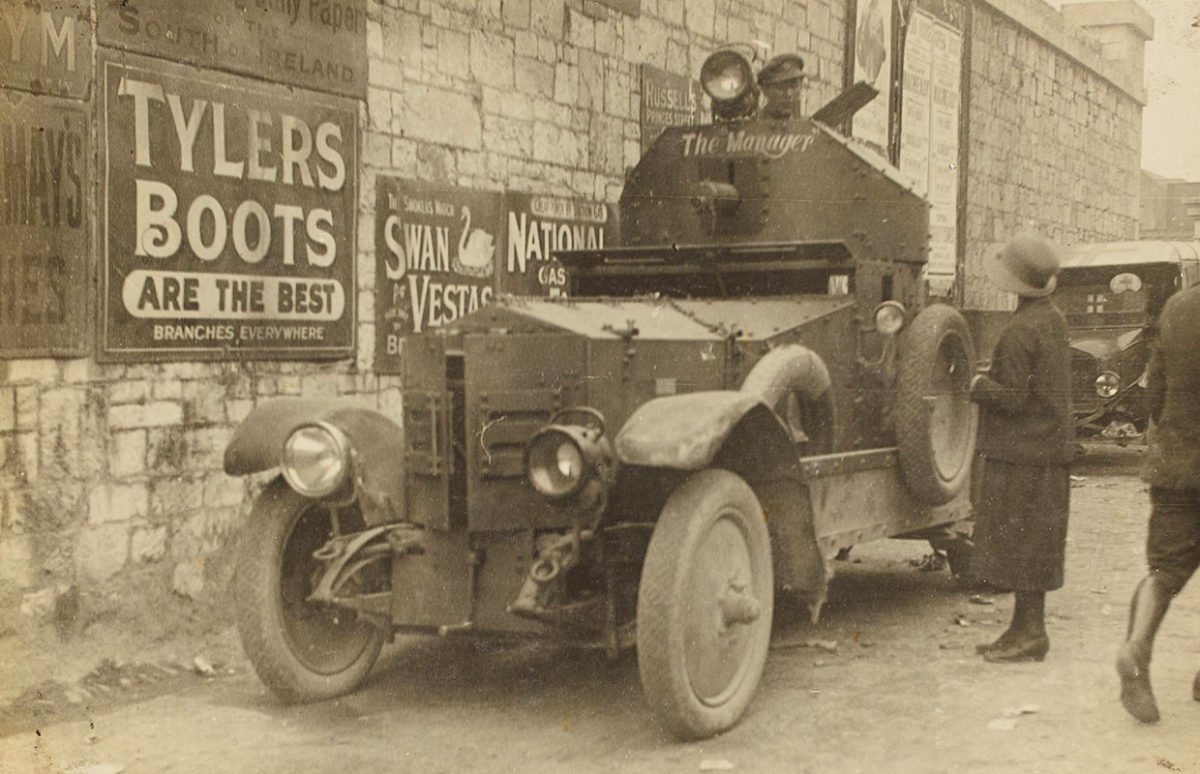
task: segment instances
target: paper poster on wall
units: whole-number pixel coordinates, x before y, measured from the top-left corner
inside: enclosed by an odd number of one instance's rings
[[[956,268],[959,134],[959,105],[961,89],[961,33],[941,23],[933,23],[932,28],[932,50],[930,124],[929,196],[932,206],[930,221],[931,243],[927,275],[954,276]]]
[[[354,101],[117,52],[103,53],[99,62],[98,97],[101,107],[103,291],[102,296],[102,355],[121,360],[300,358],[344,357],[353,354],[356,312],[355,264],[358,110]]]
[[[497,264],[501,259],[500,251],[502,194],[454,188],[381,175],[376,182],[376,370],[387,374],[400,372],[400,344],[405,335],[424,332],[451,323],[491,301],[495,292]]]
[[[916,190],[923,195],[928,194],[930,150],[930,121],[933,21],[929,15],[915,8],[905,33],[903,78],[902,85],[901,134],[899,157],[899,168],[916,182]]]
[[[80,354],[85,350],[89,252],[89,148],[90,122],[86,108],[78,101],[0,89],[0,236],[0,356],[22,357],[56,354]]]
[[[855,114],[852,123],[852,133],[854,137],[871,145],[886,157],[888,144],[889,119],[891,108],[891,87],[890,83],[891,59],[892,0],[858,0],[856,12],[854,44],[854,82],[865,81],[876,87],[880,91],[878,96]]]
[[[952,291],[957,265],[957,225],[961,44],[962,34],[923,10],[914,9],[906,31],[902,113],[902,131],[899,156],[900,168],[918,181],[918,188],[930,201],[930,255],[925,274],[932,292],[943,295]]]
[[[499,275],[499,292],[515,295],[560,296],[566,293],[566,268],[552,256],[559,250],[599,249],[612,244],[616,237],[616,221],[613,208],[603,203],[573,198],[509,192],[505,197],[505,221],[504,246]]]
[[[0,5],[0,86],[38,93],[82,98],[86,96],[91,74],[92,32],[90,3],[86,0],[5,0]]]

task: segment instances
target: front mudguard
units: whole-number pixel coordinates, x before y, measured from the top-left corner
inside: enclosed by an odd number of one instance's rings
[[[755,409],[769,411],[759,396],[746,392],[724,391],[705,391],[653,399],[639,407],[620,430],[615,441],[616,452],[621,464],[692,471],[707,467],[738,424]]]
[[[353,449],[356,494],[368,526],[404,519],[406,508],[404,492],[404,435],[402,427],[378,411],[347,400],[281,398],[257,405],[236,429],[224,452],[224,470],[231,476],[247,475],[280,466],[284,442],[295,429],[304,424],[320,421],[334,425],[349,438]]]
[[[774,570],[776,585],[808,603],[815,617],[823,602],[830,573],[817,542],[809,497],[799,472],[799,452],[779,418],[756,391],[745,390],[699,392],[654,399],[640,406],[623,426],[614,443],[622,465],[695,471],[711,467],[732,470],[748,482],[759,499],[772,537]]]

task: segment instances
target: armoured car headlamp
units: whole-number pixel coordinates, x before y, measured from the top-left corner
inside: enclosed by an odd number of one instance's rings
[[[707,58],[701,68],[700,79],[702,87],[712,100],[714,119],[727,121],[750,116],[757,108],[759,90],[750,61],[738,51],[726,49],[715,52]]]
[[[873,314],[875,328],[879,333],[890,336],[899,333],[906,321],[907,315],[906,308],[898,301],[885,301],[877,306]]]
[[[1098,376],[1094,382],[1095,393],[1102,398],[1110,398],[1116,395],[1120,389],[1120,377],[1116,373],[1109,371],[1105,371]]]
[[[301,426],[293,431],[284,442],[281,467],[285,480],[299,494],[312,498],[324,497],[338,490],[349,478],[351,465],[349,440],[341,430],[325,422],[318,422]]]
[[[585,462],[580,440],[571,431],[577,429],[561,426],[550,426],[539,431],[528,443],[526,468],[529,481],[536,491],[549,499],[562,499],[577,493],[585,481]]]
[[[528,480],[538,493],[551,500],[564,500],[578,495],[592,479],[600,479],[606,484],[613,468],[612,446],[604,434],[603,422],[593,425],[581,425],[555,422],[553,417],[551,423],[536,432],[526,445],[525,461]],[[595,414],[591,409],[567,411],[588,415]]]
[[[744,56],[734,50],[721,50],[710,55],[702,65],[700,76],[702,86],[707,94],[715,101],[726,102],[741,98],[751,89],[755,82],[752,66]]]

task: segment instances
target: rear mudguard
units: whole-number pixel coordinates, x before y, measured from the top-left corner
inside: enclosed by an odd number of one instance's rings
[[[403,520],[405,513],[404,480],[404,435],[402,427],[378,411],[347,400],[281,398],[257,405],[235,431],[225,450],[224,469],[227,474],[237,476],[259,472],[279,466],[284,442],[298,426],[320,420],[336,427],[349,437],[354,453],[354,476],[362,512],[369,527],[387,521]]]

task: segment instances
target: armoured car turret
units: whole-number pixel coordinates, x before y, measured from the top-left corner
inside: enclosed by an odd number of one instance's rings
[[[976,417],[966,396],[975,353],[961,314],[946,305],[926,305],[920,275],[927,253],[928,205],[894,169],[835,130],[870,89],[858,86],[811,117],[759,117],[751,64],[733,52],[719,52],[706,64],[702,79],[714,104],[712,125],[667,128],[629,175],[621,200],[622,246],[558,254],[569,270],[569,295],[561,299],[505,297],[451,325],[405,339],[403,417],[387,418],[369,409],[294,402],[263,405],[247,419],[227,448],[226,471],[238,475],[279,466],[283,474],[256,503],[239,560],[239,621],[247,651],[263,680],[285,700],[312,700],[351,690],[369,670],[382,641],[398,630],[473,637],[540,636],[617,653],[635,645],[646,698],[667,728],[681,738],[701,738],[732,727],[750,701],[765,662],[775,601],[809,604],[815,617],[824,599],[830,558],[856,543],[883,537],[921,538],[947,547],[969,512],[967,488]]]

